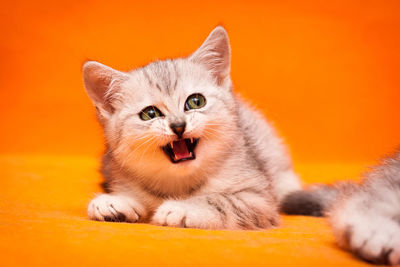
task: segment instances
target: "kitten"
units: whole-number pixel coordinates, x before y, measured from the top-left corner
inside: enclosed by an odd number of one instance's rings
[[[358,256],[370,262],[385,264],[400,264],[400,150],[394,156],[384,159],[381,164],[365,175],[365,179],[360,185],[353,183],[342,183],[331,186],[321,185],[312,187],[306,191],[299,191],[289,194],[283,201],[281,207],[283,211],[291,214],[314,215],[327,215],[335,235],[340,246],[353,252]]]
[[[88,207],[89,219],[104,221],[148,222],[158,225],[181,227],[219,229],[260,229],[274,226],[279,223],[278,202],[288,193],[299,189],[300,185],[284,146],[269,123],[233,92],[230,76],[230,48],[227,34],[223,27],[216,27],[199,49],[188,57],[154,62],[130,72],[121,72],[93,61],[86,62],[83,67],[83,75],[86,90],[96,108],[99,121],[104,129],[106,149],[101,168],[105,181],[106,193],[93,198]]]

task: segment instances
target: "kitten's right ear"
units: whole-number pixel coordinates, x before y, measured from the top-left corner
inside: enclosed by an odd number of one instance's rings
[[[85,86],[86,91],[95,106],[102,111],[107,111],[105,112],[111,113],[115,110],[110,101],[110,95],[111,91],[116,88],[110,88],[117,85],[128,78],[128,75],[122,72],[113,69],[109,67],[95,61],[86,61],[82,68],[83,78]]]

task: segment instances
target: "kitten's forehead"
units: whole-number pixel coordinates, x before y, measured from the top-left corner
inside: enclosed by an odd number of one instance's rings
[[[213,82],[209,73],[203,66],[194,63],[189,60],[185,59],[176,59],[174,60],[169,60],[153,62],[145,67],[136,71],[141,73],[143,78],[147,81],[149,86],[157,88],[161,93],[165,93],[171,96],[175,90],[176,91],[180,82],[187,83],[187,84],[195,82],[196,83]]]
[[[182,70],[180,64],[178,65],[176,61],[172,60],[167,60],[165,61],[160,61],[154,62],[136,71],[136,72],[140,72],[141,76],[145,79],[149,87],[154,87],[158,89],[159,93],[165,93],[171,95],[174,90],[175,92]]]
[[[215,84],[209,73],[201,66],[185,59],[176,59],[174,60],[156,61],[146,66],[131,72],[131,78],[124,84],[126,94],[130,96],[130,101],[150,105],[154,105],[161,104],[172,108],[174,103],[181,102],[182,98],[186,98],[189,94],[194,93],[198,90],[206,88],[211,84]]]

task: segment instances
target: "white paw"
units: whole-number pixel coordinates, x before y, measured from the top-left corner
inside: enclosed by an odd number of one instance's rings
[[[137,203],[130,198],[123,196],[114,195],[106,194],[101,194],[95,198],[89,203],[88,210],[88,215],[90,219],[95,220],[102,221],[125,222],[134,222],[138,221],[140,217],[139,212],[140,208]]]
[[[211,210],[207,206],[202,203],[194,203],[186,201],[181,201],[169,200],[160,205],[156,211],[152,219],[152,223],[157,225],[177,227],[192,228],[215,229],[224,229],[223,220],[218,212]]]
[[[400,226],[390,218],[382,217],[378,215],[374,218],[369,218],[369,220],[359,221],[355,224],[349,224],[346,229],[344,238],[349,247],[355,254],[364,259],[371,262],[381,264],[389,264],[393,265],[400,264]]]

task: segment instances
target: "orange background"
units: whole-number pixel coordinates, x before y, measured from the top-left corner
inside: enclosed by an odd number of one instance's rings
[[[81,65],[87,59],[94,59],[121,70],[129,70],[155,59],[189,55],[199,46],[213,28],[220,23],[227,28],[232,44],[232,76],[236,90],[252,101],[274,122],[292,150],[297,170],[305,182],[330,182],[348,177],[356,179],[370,162],[393,150],[400,142],[400,1],[237,1],[88,1],[2,1],[0,11],[0,126],[0,216],[0,266],[270,266],[370,266],[337,247],[330,229],[324,219],[284,216],[280,227],[263,231],[218,231],[172,228],[138,224],[96,222],[87,220],[86,206],[99,190],[98,158],[103,148],[101,130],[95,119],[94,109],[84,90],[81,75]]]
[[[400,74],[400,1],[311,1],[70,1],[3,1],[0,13],[0,108],[0,153],[34,153],[100,155],[102,148],[101,131],[95,120],[94,110],[83,88],[80,69],[85,59],[94,59],[118,69],[129,70],[158,58],[168,58],[188,55],[197,48],[216,24],[222,24],[228,29],[232,48],[232,76],[235,88],[259,107],[273,120],[291,148],[296,161],[371,161],[393,150],[400,142]]]

